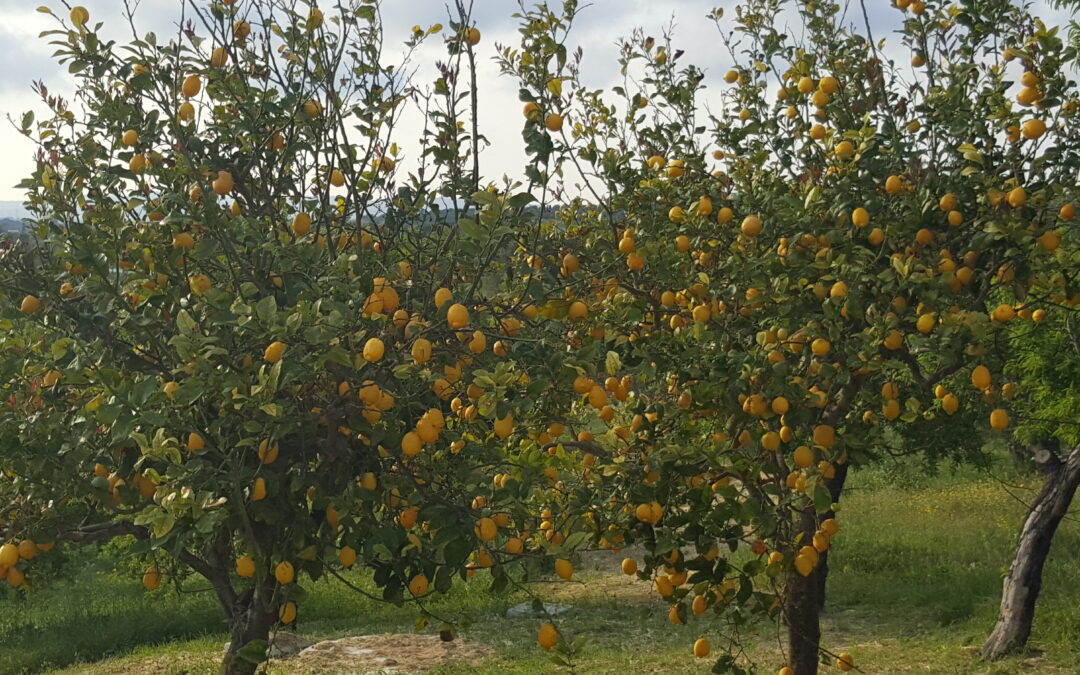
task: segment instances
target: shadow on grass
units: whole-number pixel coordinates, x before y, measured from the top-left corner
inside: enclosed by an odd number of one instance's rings
[[[0,673],[32,673],[68,665],[80,661],[90,661],[126,653],[139,646],[164,644],[176,640],[185,640],[225,631],[226,627],[221,612],[210,598],[198,599],[158,593],[150,596],[109,583],[98,594],[83,588],[65,590],[59,587],[40,590],[25,599],[11,593],[6,602],[10,618],[0,624]]]
[[[58,580],[41,585],[26,593],[10,590],[0,595],[8,611],[0,614],[0,673],[34,673],[126,654],[137,648],[210,637],[223,643],[228,640],[227,625],[212,593],[206,592],[176,594],[172,589],[146,593],[137,580],[111,575],[103,575],[87,570],[72,580]],[[411,632],[420,613],[414,605],[392,606],[362,596],[336,580],[327,580],[308,586],[311,593],[302,606],[297,622],[301,633],[329,637],[386,631]],[[523,599],[515,596],[499,596],[488,593],[488,585],[479,581],[457,585],[448,595],[435,598],[427,605],[435,615],[474,620],[505,611],[509,604]],[[368,577],[354,573],[349,581],[371,590]],[[192,579],[190,587],[204,588],[206,583]]]
[[[967,484],[916,491],[882,488],[845,496],[841,533],[834,541],[826,626],[826,643],[859,646],[873,672],[913,673],[920,662],[937,668],[917,672],[994,673],[1016,672],[1017,663],[977,667],[965,646],[979,645],[994,623],[1001,581],[1025,509],[1003,494],[999,486]],[[34,672],[123,653],[149,645],[159,661],[168,641],[180,641],[171,648],[196,653],[205,664],[218,659],[218,642],[227,640],[223,618],[211,594],[145,593],[137,580],[90,573],[40,586],[28,595],[6,593],[8,611],[0,613],[0,673]],[[589,637],[582,673],[700,672],[700,665],[685,659],[693,639],[718,627],[703,616],[687,626],[671,626],[664,603],[644,585],[615,572],[618,557],[597,559],[600,570],[579,574],[588,584],[560,582],[542,584],[535,589],[546,599],[573,604],[576,610],[559,619],[570,635]],[[445,672],[522,673],[547,672],[553,667],[534,642],[540,618],[504,619],[505,609],[526,599],[526,594],[492,595],[487,580],[480,577],[432,600],[428,607],[437,616],[471,621],[463,637],[491,645],[499,656],[481,668],[451,668]],[[1038,609],[1032,646],[1045,650],[1048,660],[1037,663],[1036,668],[1065,663],[1080,651],[1080,606],[1073,593],[1080,580],[1080,522],[1067,520],[1055,540]],[[311,593],[300,609],[299,632],[309,637],[322,638],[383,632],[412,632],[419,613],[415,606],[394,607],[363,597],[333,579],[308,586]],[[750,634],[752,656],[771,662],[778,654],[774,632],[763,628]],[[363,574],[352,574],[350,580],[371,591]],[[143,664],[145,648],[132,657]]]

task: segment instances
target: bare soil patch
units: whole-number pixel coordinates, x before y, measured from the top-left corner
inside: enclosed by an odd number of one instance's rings
[[[464,662],[477,663],[495,654],[490,647],[458,638],[445,643],[436,635],[383,634],[379,635],[356,636],[318,642],[286,661],[277,661],[276,665],[287,665],[292,673],[343,674],[356,675],[382,673],[422,673],[447,664]]]

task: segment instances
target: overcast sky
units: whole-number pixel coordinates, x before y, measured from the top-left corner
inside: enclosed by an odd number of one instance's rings
[[[657,36],[674,21],[676,47],[686,51],[685,61],[706,68],[708,86],[715,91],[722,85],[721,75],[732,63],[712,22],[705,17],[714,6],[732,10],[734,3],[726,0],[595,0],[581,12],[572,34],[572,42],[584,47],[587,85],[603,89],[618,83],[616,38],[630,34],[638,26]],[[15,131],[6,120],[36,106],[29,86],[34,79],[43,79],[53,92],[70,96],[74,83],[50,56],[51,50],[38,33],[56,27],[53,19],[34,10],[44,4],[67,16],[59,0],[0,0],[0,158],[0,200],[22,200],[22,194],[13,186],[32,170],[33,144]],[[499,75],[492,59],[495,43],[516,44],[516,24],[511,15],[517,8],[517,0],[475,0],[474,18],[484,37],[478,49],[481,72],[481,130],[493,143],[482,155],[485,178],[492,179],[504,174],[520,175],[524,157],[521,147],[517,88],[514,82]],[[383,3],[388,44],[403,42],[414,24],[426,27],[438,21],[448,23],[444,0],[388,0]],[[180,0],[142,0],[138,15],[141,30],[154,30],[165,36],[178,18]],[[885,0],[866,0],[875,37],[888,39],[887,53],[902,57],[894,31],[902,15]],[[120,19],[121,0],[78,0],[90,11],[91,23],[104,20],[103,36],[124,39],[129,35]],[[443,52],[433,48],[419,55],[428,65]],[[398,140],[408,154],[411,131],[403,128]],[[1046,21],[1062,20],[1046,10]],[[424,81],[432,81],[430,71],[421,75]],[[504,118],[516,121],[512,125],[497,122]]]

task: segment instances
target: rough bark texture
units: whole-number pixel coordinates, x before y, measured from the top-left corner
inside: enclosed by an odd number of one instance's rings
[[[792,568],[785,591],[785,617],[788,629],[789,663],[796,675],[817,675],[819,662],[820,626],[819,620],[820,608],[818,596],[820,570],[816,569],[808,576],[804,577]],[[803,540],[808,542],[817,528],[817,517],[812,507],[806,509],[796,516],[797,532],[803,532]]]
[[[268,641],[270,631],[278,619],[278,603],[275,597],[276,581],[273,577],[267,576],[258,580],[250,587],[238,595],[231,583],[232,551],[230,531],[224,527],[218,529],[214,537],[207,541],[199,557],[187,551],[180,551],[179,559],[211,582],[218,600],[226,616],[230,630],[230,642],[219,669],[222,675],[251,675],[257,670],[258,663],[238,657],[238,652],[254,640]]]
[[[230,635],[231,639],[228,650],[223,658],[220,671],[222,675],[250,675],[256,671],[258,664],[237,657],[237,652],[246,645],[255,640],[268,641],[271,629],[277,620],[277,613],[273,601],[273,582],[260,582],[237,598],[229,614]]]
[[[824,599],[825,574],[823,570],[825,563],[824,557],[820,557],[818,564],[809,576],[804,577],[792,568],[789,576],[785,599],[785,618],[788,628],[789,664],[796,675],[817,675],[820,659],[820,614]],[[819,423],[835,426],[850,410],[855,396],[862,384],[863,375],[856,375],[836,396]],[[796,515],[792,534],[796,536],[801,532],[803,544],[809,544],[818,526],[819,520],[813,505],[809,505]],[[836,467],[836,476],[827,485],[833,502],[837,502],[848,472],[847,462]],[[825,513],[821,518],[832,517]]]
[[[817,582],[817,599],[819,610],[824,609],[826,600],[826,586],[829,569],[828,568],[829,550],[820,553],[820,561],[813,576]],[[832,503],[838,503],[840,499],[848,473],[849,464],[845,462],[836,466],[835,476],[826,482],[826,486],[830,492]],[[822,521],[833,517],[837,514],[831,509],[819,517]]]
[[[1030,634],[1035,612],[1036,602],[1041,589],[1042,573],[1057,527],[1069,508],[1080,481],[1080,445],[1073,448],[1063,463],[1051,449],[1041,448],[1035,452],[1036,461],[1045,476],[1045,483],[1031,505],[1021,530],[1010,570],[1004,581],[1002,597],[997,623],[981,651],[983,658],[996,659],[1024,649]]]
[[[179,560],[209,581],[226,616],[230,628],[231,642],[219,668],[222,675],[252,675],[260,664],[237,658],[237,653],[246,645],[255,640],[268,641],[270,632],[278,619],[278,601],[275,596],[276,582],[272,577],[259,581],[241,594],[237,594],[231,583],[230,571],[232,566],[231,530],[221,527],[199,552],[180,550],[177,555]],[[62,535],[61,539],[79,542],[108,541],[119,536],[130,535],[138,539],[147,539],[151,534],[146,528],[124,520],[85,525]],[[268,530],[255,524],[251,527],[249,540],[253,547],[269,550],[272,539]]]

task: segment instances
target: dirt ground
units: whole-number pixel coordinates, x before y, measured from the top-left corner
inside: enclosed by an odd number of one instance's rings
[[[445,643],[436,635],[384,634],[379,635],[356,636],[319,642],[286,661],[274,661],[275,665],[288,668],[293,673],[357,674],[368,673],[421,673],[443,665],[465,661],[475,664],[494,655],[489,647],[457,638]]]

